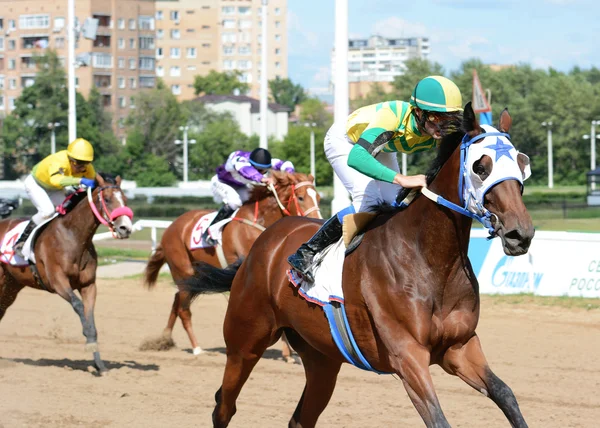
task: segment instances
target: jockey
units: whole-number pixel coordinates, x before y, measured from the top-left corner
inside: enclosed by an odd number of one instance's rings
[[[251,152],[237,151],[230,154],[225,163],[216,168],[217,174],[211,178],[211,188],[215,202],[224,204],[219,210],[209,227],[227,218],[243,205],[249,198],[248,186],[255,184],[272,183],[272,178],[264,175],[271,169],[293,173],[295,168],[291,162],[273,158],[267,149],[257,148]],[[208,235],[208,227],[202,236],[205,242],[213,246],[218,244]]]
[[[65,198],[65,186],[84,186],[94,188],[96,173],[91,163],[95,154],[92,146],[86,139],[78,138],[69,144],[67,149],[51,154],[34,166],[31,173],[24,181],[25,189],[31,201],[38,211],[31,219],[20,237],[13,247],[16,254],[23,258],[22,250],[25,242],[35,227],[54,215],[57,206],[62,203]]]
[[[394,203],[400,187],[419,188],[427,186],[425,175],[406,176],[399,173],[396,152],[411,153],[435,148],[444,136],[460,128],[462,116],[462,102],[460,90],[452,81],[442,76],[430,76],[419,81],[413,91],[409,102],[391,101],[363,107],[351,113],[345,123],[336,123],[329,129],[324,141],[326,157],[352,197],[352,205],[327,220],[312,238],[288,258],[290,265],[309,280],[314,280],[310,271],[313,256],[342,237],[342,219],[344,215],[356,212],[374,211],[380,202]]]

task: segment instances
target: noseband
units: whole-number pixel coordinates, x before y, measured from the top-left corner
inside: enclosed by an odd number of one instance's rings
[[[121,216],[125,216],[132,220],[133,218],[133,211],[128,206],[121,206],[112,211],[109,210],[104,201],[103,194],[103,190],[110,188],[120,189],[121,188],[115,185],[108,186],[99,187],[98,198],[100,207],[102,211],[101,214],[98,210],[96,205],[93,201],[92,189],[88,186],[87,192],[87,196],[90,207],[97,220],[102,224],[108,227],[114,235],[114,220]]]
[[[302,187],[306,186],[310,186],[314,188],[313,182],[309,181],[302,181],[304,182],[295,183],[291,185],[291,198],[287,201],[287,205],[285,207],[279,198],[277,191],[273,185],[269,183],[269,188],[273,194],[280,208],[284,215],[291,216],[289,209],[293,201],[297,213],[304,217],[315,211],[320,213],[320,209],[317,204],[304,212],[299,205],[298,199],[296,194],[296,190]]]

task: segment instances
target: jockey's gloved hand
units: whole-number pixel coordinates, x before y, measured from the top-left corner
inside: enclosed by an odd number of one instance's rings
[[[93,189],[96,185],[96,184],[95,180],[86,178],[82,178],[80,181],[80,185],[82,185]]]

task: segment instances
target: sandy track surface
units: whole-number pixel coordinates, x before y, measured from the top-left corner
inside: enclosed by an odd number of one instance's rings
[[[96,318],[102,355],[110,371],[106,377],[95,377],[77,317],[68,304],[55,295],[28,289],[21,293],[0,324],[0,427],[209,427],[214,403],[214,394],[220,385],[225,359],[221,328],[227,302],[223,295],[204,296],[193,305],[194,324],[202,346],[207,352],[197,357],[193,356],[183,329],[177,325],[174,335],[178,348],[163,352],[142,352],[137,348],[145,338],[159,334],[165,325],[174,290],[164,282],[151,293],[142,288],[139,280],[101,280],[99,284]],[[515,391],[525,418],[532,427],[598,427],[600,421],[600,311],[499,303],[484,296],[479,334],[492,369]],[[322,427],[354,427],[423,426],[401,383],[390,376],[379,376],[345,365],[340,374],[336,390],[328,407],[319,421]],[[283,363],[278,345],[268,350],[242,391],[231,427],[285,427],[304,388],[303,366]],[[457,427],[509,427],[500,410],[489,400],[434,365],[432,374],[443,409],[451,424]]]

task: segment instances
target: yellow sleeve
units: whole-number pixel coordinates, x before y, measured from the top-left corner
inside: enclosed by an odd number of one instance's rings
[[[398,130],[400,119],[389,106],[387,102],[385,105],[376,112],[373,118],[363,132],[360,137],[369,143],[379,145],[383,143],[383,141],[378,141],[383,138],[387,142]]]
[[[96,179],[96,174],[97,176],[95,169],[92,164],[89,164],[89,165],[84,176],[85,178],[92,179]]]

